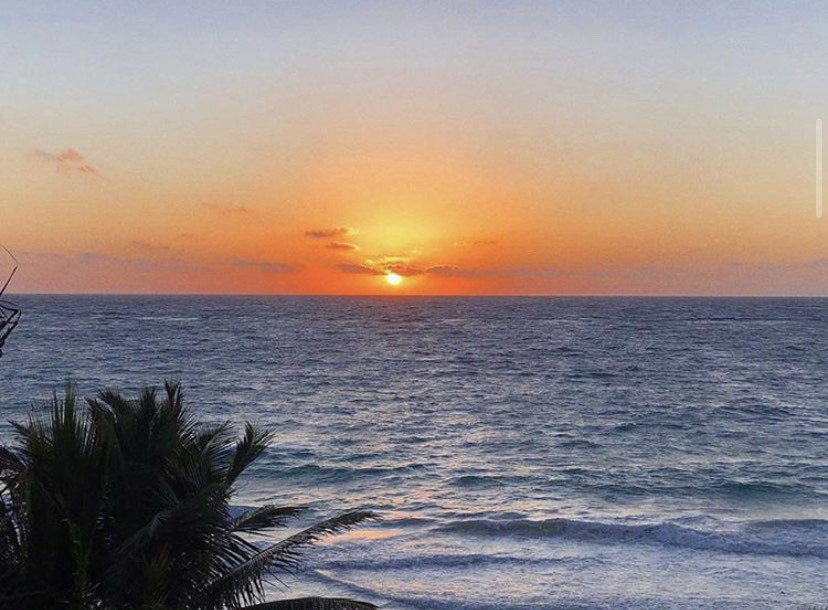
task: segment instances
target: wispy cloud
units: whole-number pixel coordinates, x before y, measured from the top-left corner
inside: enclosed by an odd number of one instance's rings
[[[427,272],[430,274],[442,277],[466,277],[468,271],[456,266],[450,265],[436,265],[428,268]]]
[[[208,266],[175,257],[154,260],[138,257],[123,257],[100,252],[89,251],[64,253],[45,251],[28,251],[20,253],[21,259],[35,265],[44,263],[61,265],[73,269],[83,267],[110,267],[128,271],[151,272],[173,271],[177,272],[204,271],[208,270]]]
[[[255,270],[266,273],[290,273],[298,271],[302,269],[302,265],[277,262],[250,260],[241,258],[231,258],[229,264],[235,268]]]
[[[169,253],[172,249],[170,245],[160,245],[141,240],[134,240],[130,242],[130,246],[135,250],[146,253],[153,254]]]
[[[359,250],[359,246],[355,244],[346,242],[330,242],[324,247],[327,249],[345,251],[355,251]]]
[[[20,253],[20,260],[34,264],[48,263],[53,265],[57,264],[72,268],[85,267],[104,267],[118,268],[128,271],[157,272],[166,271],[189,272],[197,271],[226,272],[228,266],[235,269],[244,269],[273,274],[297,272],[302,269],[304,265],[240,258],[232,258],[210,262],[196,262],[175,256],[159,256],[170,250],[164,246],[156,246],[139,241],[133,241],[130,245],[137,250],[141,250],[144,256],[129,257],[91,251],[62,253],[47,251],[26,251]]]
[[[305,236],[312,239],[328,239],[346,236],[352,233],[352,229],[345,227],[336,227],[334,228],[309,230],[305,231]]]
[[[385,275],[385,272],[376,268],[365,265],[343,263],[336,265],[337,268],[346,273],[353,274],[376,275]]]
[[[496,278],[546,278],[557,277],[563,274],[562,270],[554,268],[521,268],[517,267],[507,268],[465,268],[452,265],[438,265],[427,268],[426,274],[442,277],[473,279]]]
[[[53,153],[39,149],[34,151],[35,156],[53,163],[58,173],[70,175],[72,174],[101,177],[98,170],[89,164],[83,155],[75,149],[71,148],[67,148],[58,153]]]
[[[426,269],[422,267],[402,262],[395,263],[386,263],[381,266],[385,273],[395,273],[401,276],[407,277],[423,275],[426,273]]]
[[[496,240],[483,239],[485,240],[464,241],[466,240],[456,241],[451,244],[454,247],[471,247],[492,246],[497,245],[500,243]]]
[[[412,263],[405,259],[394,257],[387,257],[378,261],[371,260],[367,260],[362,264],[339,264],[335,266],[342,271],[348,273],[374,275],[385,275],[392,273],[407,277],[423,275],[427,272],[426,268]]]
[[[225,215],[231,215],[246,216],[255,214],[258,210],[239,205],[231,205],[206,202],[201,202],[200,205],[205,208],[215,213]]]

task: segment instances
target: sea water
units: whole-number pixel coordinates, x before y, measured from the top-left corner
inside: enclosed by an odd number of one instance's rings
[[[168,378],[181,379],[192,413],[202,420],[256,421],[277,431],[276,442],[248,474],[236,500],[240,507],[267,503],[308,505],[308,515],[298,526],[350,509],[369,508],[381,514],[383,522],[330,539],[309,554],[302,574],[282,579],[290,588],[277,595],[323,594],[352,596],[395,609],[642,608],[807,608],[828,605],[828,299],[144,297],[19,296],[25,314],[0,361],[0,436],[10,438],[9,418],[18,420],[71,379],[86,396],[106,387],[131,392]]]

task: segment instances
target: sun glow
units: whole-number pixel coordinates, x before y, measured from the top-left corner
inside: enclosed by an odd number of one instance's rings
[[[391,285],[396,286],[400,285],[402,281],[402,277],[398,274],[394,273],[388,273],[385,277],[386,281]]]

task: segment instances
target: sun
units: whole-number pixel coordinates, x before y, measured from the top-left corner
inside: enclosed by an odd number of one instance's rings
[[[398,274],[392,272],[385,275],[385,279],[390,285],[395,286],[400,285],[402,281],[402,277]]]

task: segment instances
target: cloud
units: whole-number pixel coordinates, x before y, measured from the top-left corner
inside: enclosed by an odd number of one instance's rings
[[[148,272],[174,271],[179,272],[217,272],[226,271],[227,265],[237,269],[245,269],[272,274],[297,272],[302,269],[303,265],[235,258],[205,263],[192,262],[178,257],[166,257],[160,258],[152,255],[164,253],[164,246],[157,249],[152,245],[146,244],[151,249],[144,253],[149,257],[124,257],[93,251],[66,253],[43,251],[29,251],[20,253],[22,261],[34,264],[45,263],[52,265],[58,264],[69,268],[90,267],[99,268],[104,267],[131,271]],[[140,249],[145,242],[135,241],[130,245]]]
[[[384,263],[381,267],[385,273],[395,273],[398,275],[407,277],[423,275],[426,273],[426,269],[422,267],[401,262],[394,263]]]
[[[72,148],[68,148],[58,153],[52,153],[40,149],[36,149],[34,154],[38,157],[54,163],[58,173],[70,175],[73,174],[79,175],[96,176],[100,177],[99,172],[87,162],[84,156],[76,150]]]
[[[427,268],[426,273],[440,277],[474,279],[497,278],[535,278],[539,279],[557,277],[563,275],[563,271],[555,268],[522,268],[518,267],[506,268],[464,268],[452,265],[438,265]]]
[[[562,270],[554,268],[503,267],[486,269],[478,267],[467,269],[450,265],[437,265],[428,269],[428,273],[432,275],[437,275],[441,277],[452,277],[472,279],[497,278],[513,278],[540,279],[558,277],[565,274]]]
[[[345,236],[351,234],[351,229],[346,227],[336,227],[329,229],[323,229],[309,230],[305,231],[305,236],[312,239],[327,239]]]
[[[521,276],[526,270],[510,269],[492,269],[470,268],[463,268],[452,265],[438,265],[427,268],[426,272],[427,274],[440,277],[451,278],[478,279],[484,278]]]
[[[253,209],[238,205],[228,205],[204,202],[201,202],[201,206],[216,213],[226,215],[240,215],[242,216],[255,214],[257,211]]]
[[[324,247],[327,249],[337,250],[344,251],[356,251],[360,249],[356,244],[344,242],[330,242]]]
[[[346,273],[354,274],[375,275],[385,275],[385,272],[370,266],[354,264],[348,264],[345,263],[337,265],[337,268]]]
[[[230,265],[237,268],[255,270],[266,273],[290,273],[298,271],[302,269],[302,265],[283,263],[277,263],[266,261],[258,261],[239,258],[232,258],[229,262]]]
[[[34,265],[42,264],[59,265],[70,269],[74,269],[87,267],[104,268],[153,273],[169,271],[181,272],[202,271],[208,271],[207,266],[175,257],[156,260],[151,260],[144,258],[121,257],[104,253],[90,251],[65,253],[46,251],[29,251],[20,253],[22,259]]]
[[[444,277],[467,277],[468,270],[464,270],[459,267],[448,265],[437,265],[427,269],[428,274]]]
[[[463,241],[456,241],[452,243],[452,247],[471,247],[492,246],[500,244],[495,240],[491,240],[485,239],[487,240]]]
[[[387,257],[379,261],[368,260],[363,264],[349,264],[343,263],[335,266],[345,273],[373,275],[386,275],[390,273],[394,273],[401,276],[408,277],[423,275],[427,272],[426,268],[416,265],[410,263],[404,259],[393,257]]]
[[[147,253],[164,253],[172,250],[171,246],[167,245],[157,245],[146,241],[138,240],[134,240],[130,242],[130,246],[134,249]]]

